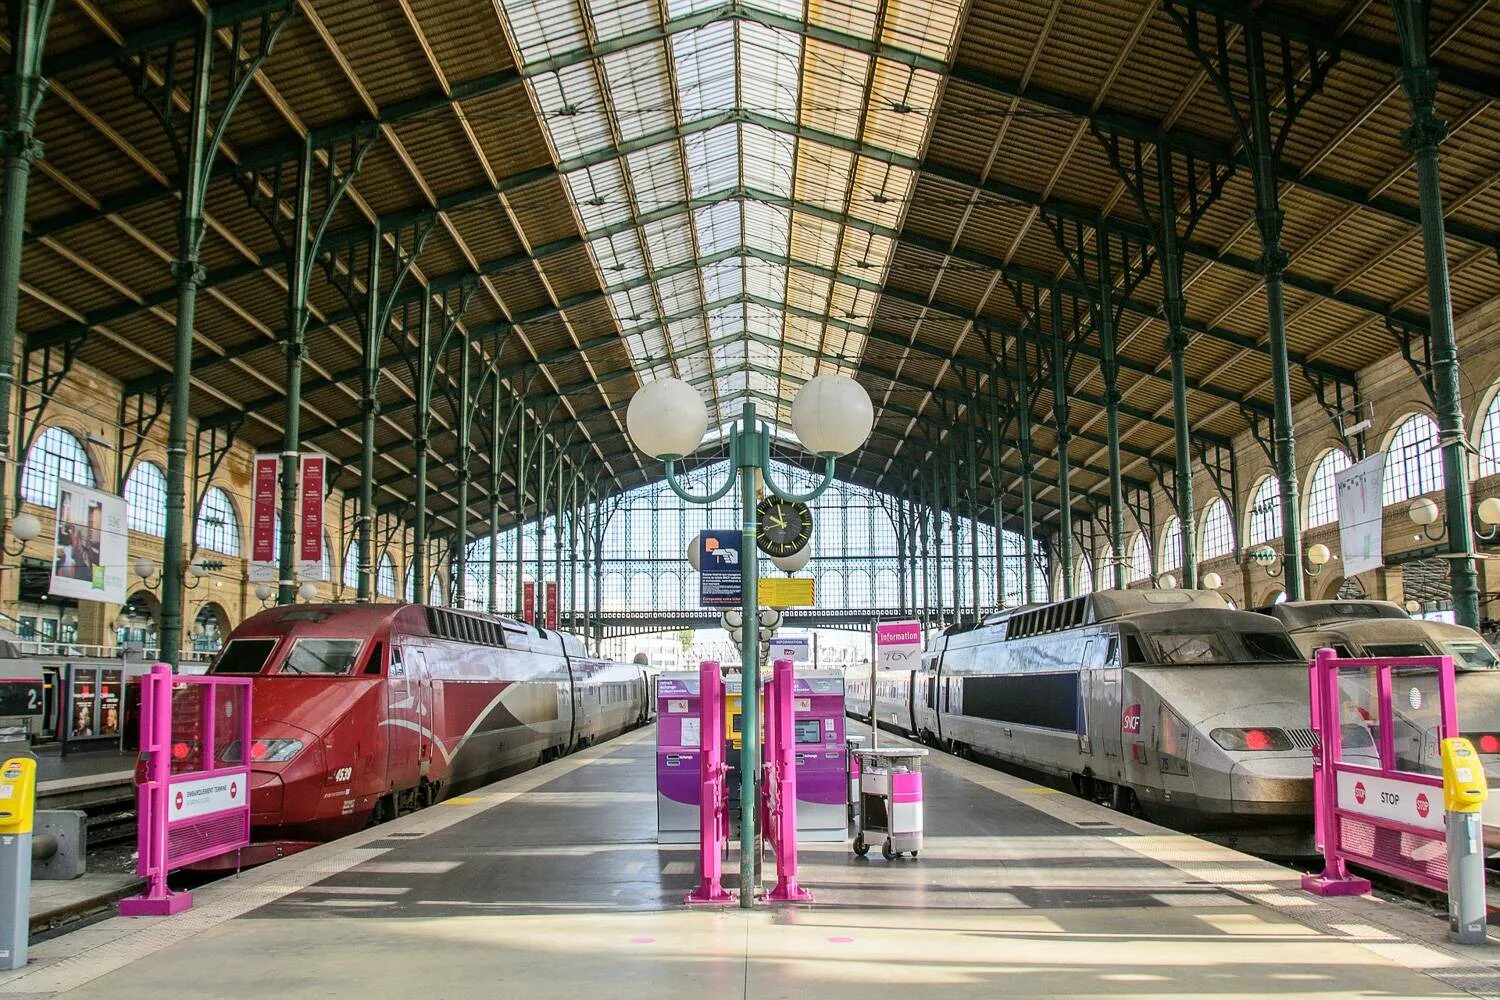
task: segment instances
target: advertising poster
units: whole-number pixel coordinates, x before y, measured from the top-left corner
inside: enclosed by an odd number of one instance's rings
[[[559,613],[558,602],[558,583],[554,581],[547,581],[545,585],[546,605],[546,626],[555,630],[558,626]]]
[[[252,582],[271,582],[276,580],[277,561],[280,555],[275,550],[275,533],[279,459],[276,455],[261,454],[254,456],[252,481],[253,499],[251,533],[251,558],[247,578]]]
[[[536,590],[534,581],[524,581],[523,586],[523,600],[521,614],[522,620],[532,624],[536,624]]]
[[[75,599],[123,604],[126,598],[127,552],[128,532],[125,500],[90,488],[64,481],[59,483],[55,544],[49,591],[53,595]]]
[[[741,560],[741,534],[738,530],[701,532],[699,538],[699,557],[700,607],[738,607],[743,601],[743,590]]]
[[[324,456],[304,454],[301,458],[299,539],[298,544],[298,576],[305,581],[325,581],[323,570],[323,510],[326,460]]]
[[[1362,572],[1383,566],[1383,485],[1386,456],[1384,452],[1378,452],[1335,474],[1337,509],[1341,552],[1344,564],[1343,575],[1349,579]]]

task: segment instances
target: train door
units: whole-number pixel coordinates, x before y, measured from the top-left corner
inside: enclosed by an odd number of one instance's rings
[[[1121,673],[1118,636],[1114,635],[1098,635],[1091,640],[1092,654],[1087,666],[1089,701],[1094,707],[1092,714],[1093,739],[1097,752],[1110,759],[1112,767],[1118,768],[1122,752],[1122,730],[1125,724],[1122,716],[1121,693]]]
[[[438,721],[434,710],[435,702],[433,691],[433,682],[424,651],[414,650],[413,657],[416,673],[414,680],[416,700],[416,713],[418,725],[418,773],[424,777],[429,773],[433,751],[433,744],[437,737]]]
[[[411,787],[418,776],[418,761],[427,758],[427,717],[422,711],[420,675],[424,671],[417,665],[422,651],[393,645],[387,677],[388,700],[387,704],[388,724],[387,754],[392,785],[397,788]]]

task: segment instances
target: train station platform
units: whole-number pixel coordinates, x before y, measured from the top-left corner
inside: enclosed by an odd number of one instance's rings
[[[113,918],[35,946],[29,968],[0,976],[0,996],[110,998],[312,996],[528,997],[905,998],[928,988],[949,996],[1311,997],[1488,995],[1500,991],[1499,947],[1464,948],[1445,942],[1446,924],[1413,905],[1374,899],[1318,900],[1298,890],[1299,873],[1041,788],[973,763],[934,753],[926,766],[927,836],[920,859],[855,859],[844,843],[805,846],[801,880],[817,894],[815,903],[788,907],[688,909],[680,901],[694,881],[694,849],[656,845],[651,729],[645,729],[374,829],[196,890],[194,909],[170,918]]]

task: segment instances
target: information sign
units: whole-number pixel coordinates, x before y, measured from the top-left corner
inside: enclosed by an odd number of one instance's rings
[[[743,602],[741,533],[737,531],[708,531],[699,533],[699,553],[700,607],[736,607]]]

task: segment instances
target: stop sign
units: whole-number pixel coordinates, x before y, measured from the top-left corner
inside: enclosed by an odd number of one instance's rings
[[[1363,782],[1356,782],[1354,789],[1354,794],[1356,802],[1360,804],[1364,803],[1366,799],[1366,790]]]

